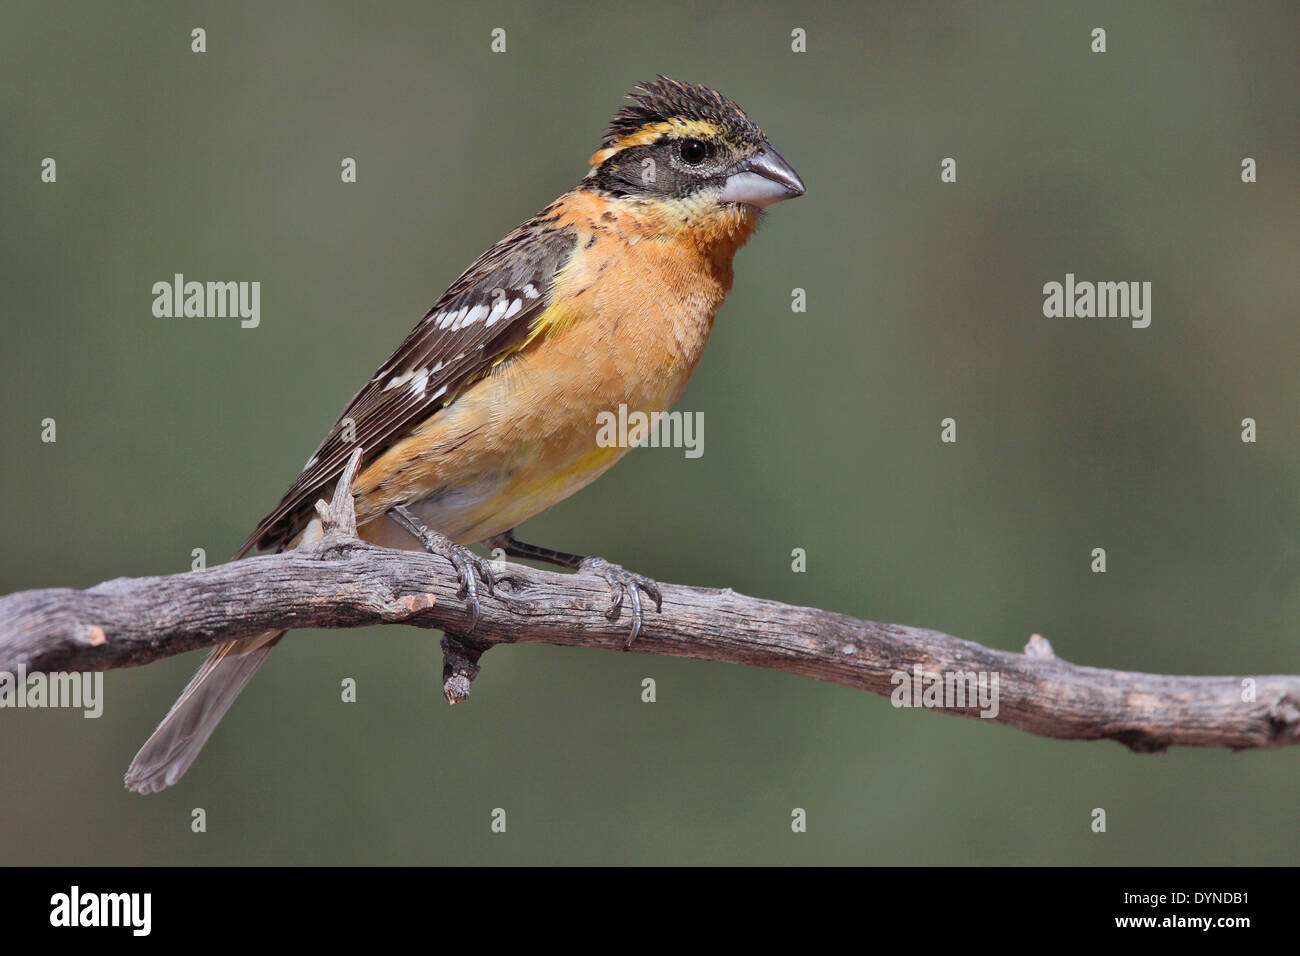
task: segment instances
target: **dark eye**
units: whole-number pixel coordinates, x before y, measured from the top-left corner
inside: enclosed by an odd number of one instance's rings
[[[688,139],[681,143],[679,150],[682,161],[689,165],[699,165],[708,157],[710,150],[705,143],[695,139]]]

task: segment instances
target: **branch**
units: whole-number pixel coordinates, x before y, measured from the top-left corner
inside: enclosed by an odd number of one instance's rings
[[[330,505],[317,504],[326,532],[322,540],[297,550],[164,577],[115,579],[85,590],[49,589],[20,592],[0,598],[0,672],[96,670],[133,666],[225,641],[286,628],[344,628],[397,623],[444,630],[444,693],[452,704],[466,698],[484,652],[495,645],[526,642],[622,650],[628,634],[628,618],[608,619],[608,585],[595,575],[552,573],[517,564],[499,563],[495,594],[480,593],[480,620],[467,635],[468,615],[447,562],[440,556],[380,548],[357,539],[351,492],[354,458]],[[1245,677],[1167,676],[1084,667],[1062,661],[1037,634],[1021,654],[997,650],[932,630],[865,621],[823,610],[788,605],[720,590],[662,584],[663,613],[647,610],[643,632],[630,651],[765,667],[893,697],[926,684],[925,675],[984,674],[996,680],[996,709],[974,700],[947,701],[941,712],[970,717],[997,710],[990,720],[1043,736],[1068,739],[1114,739],[1143,754],[1178,745],[1265,749],[1300,743],[1300,676],[1261,676]],[[918,694],[912,705],[930,704]]]

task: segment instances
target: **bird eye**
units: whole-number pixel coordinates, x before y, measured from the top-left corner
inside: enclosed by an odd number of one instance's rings
[[[694,139],[687,139],[681,143],[679,151],[682,161],[689,165],[695,166],[703,162],[709,154],[709,148],[704,142]]]

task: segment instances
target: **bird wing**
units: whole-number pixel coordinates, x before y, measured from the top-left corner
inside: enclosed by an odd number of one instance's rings
[[[336,481],[355,447],[363,448],[363,467],[393,444],[408,435],[411,428],[450,403],[465,385],[489,371],[502,358],[526,341],[535,321],[548,307],[556,275],[570,262],[578,241],[574,228],[559,224],[559,215],[550,206],[495,244],[468,268],[436,302],[369,382],[357,393],[275,509],[262,520],[237,553],[239,558],[253,549],[283,548],[306,525],[316,500]]]

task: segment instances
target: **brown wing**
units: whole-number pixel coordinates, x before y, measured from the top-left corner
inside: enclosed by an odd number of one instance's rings
[[[558,218],[549,207],[494,245],[452,284],[362,390],[357,393],[274,511],[262,520],[237,553],[239,558],[252,549],[280,549],[306,526],[317,498],[336,480],[355,446],[363,447],[363,467],[408,433],[411,425],[428,418],[453,399],[462,386],[483,373],[527,336],[532,321],[549,306],[554,277],[571,259],[578,239],[573,229],[554,225]]]

